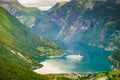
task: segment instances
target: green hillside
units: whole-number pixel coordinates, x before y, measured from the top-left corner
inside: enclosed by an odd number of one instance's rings
[[[120,80],[120,71],[118,71],[120,70],[116,71],[102,72],[93,74],[89,74],[86,76],[79,78],[81,80]]]
[[[0,69],[0,80],[49,80],[47,77],[37,74],[32,71],[30,71],[30,70],[23,67],[18,66],[10,64],[0,61],[0,66],[1,64]]]
[[[55,53],[57,54],[58,53],[62,53],[62,52],[58,46],[54,43],[48,40],[41,37],[37,37],[37,36],[31,33],[30,29],[25,26],[22,24],[13,16],[4,9],[1,6],[0,8],[0,17],[1,15],[0,20],[0,60],[1,60],[12,63],[20,65],[27,67],[32,67],[34,63],[35,64],[37,65],[38,63],[37,58],[38,60],[38,56],[42,54],[43,55],[44,53],[44,55],[48,55]],[[42,47],[46,49],[50,48],[49,49],[49,50],[46,50],[44,52],[43,52],[37,48]],[[47,54],[46,53],[46,51],[47,51]]]
[[[55,74],[49,75],[41,75],[34,72],[26,68],[16,65],[11,64],[1,61],[0,62],[0,66],[1,64],[0,69],[0,80],[74,80],[76,79],[71,79],[64,76],[64,74],[62,75],[63,74],[59,75],[60,74],[56,75]]]
[[[120,71],[116,71],[104,72],[92,74],[84,74],[86,75],[79,74],[82,75],[81,77],[77,75],[70,73],[72,74],[55,74],[45,75],[41,75],[29,70],[30,69],[27,69],[23,67],[7,63],[3,61],[0,61],[0,66],[1,64],[0,69],[0,80],[88,80],[92,79],[91,80],[95,79],[96,80],[100,79],[101,80],[105,78],[107,80],[119,80],[120,78]]]
[[[38,8],[30,7],[32,8],[25,7],[22,5],[16,0],[0,0],[0,6],[4,7],[5,9],[9,11],[9,12],[15,16],[16,16],[16,19],[17,17],[20,21],[21,22],[27,26],[30,27],[33,25],[34,25],[34,23],[36,16],[34,16],[40,12]]]

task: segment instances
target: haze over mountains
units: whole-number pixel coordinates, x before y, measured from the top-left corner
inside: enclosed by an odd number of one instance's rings
[[[120,43],[119,40],[120,39],[119,34],[120,34],[119,29],[119,13],[120,15],[119,8],[119,0],[115,0],[97,1],[89,1],[73,0],[69,2],[59,2],[48,11],[44,12],[38,10],[34,8],[26,8],[21,5],[16,1],[14,0],[11,5],[9,2],[2,1],[1,5],[11,12],[14,15],[23,23],[29,27],[32,27],[32,32],[36,33],[37,35],[41,35],[47,38],[49,38],[53,40],[59,40],[59,41],[64,43],[67,42],[71,42],[75,41],[99,47],[108,49],[110,50],[117,49],[120,47],[119,44]],[[13,3],[15,4],[13,5],[12,5]],[[51,33],[50,35],[48,34]],[[8,7],[9,5],[9,9]]]
[[[90,1],[72,0],[74,1],[66,2],[62,2],[58,3],[52,8],[47,12],[45,12],[47,16],[49,18],[49,22],[47,22],[47,25],[49,25],[49,31],[47,31],[48,27],[46,27],[46,23],[44,21],[48,20],[48,18],[45,17],[41,19],[43,21],[40,21],[36,20],[36,21],[38,24],[34,27],[32,29],[33,32],[37,34],[39,34],[51,39],[58,40],[61,42],[65,43],[65,44],[69,42],[79,42],[84,43],[89,45],[94,46],[100,47],[109,50],[119,49],[120,45],[119,47],[120,41],[119,43],[120,38],[119,36],[120,32],[119,29],[120,31],[119,25],[120,21],[119,19],[120,15],[119,15],[120,13],[119,8],[120,10],[120,5],[119,0],[115,0],[97,1]],[[51,34],[57,34],[52,36],[48,34],[51,32],[53,33]],[[45,24],[41,24],[43,23],[45,23]],[[53,28],[54,25],[54,30]]]

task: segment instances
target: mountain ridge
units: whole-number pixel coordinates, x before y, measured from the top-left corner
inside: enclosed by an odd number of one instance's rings
[[[119,47],[119,27],[115,25],[119,25],[119,19],[118,20],[119,15],[119,0],[105,0],[101,1],[87,0],[71,0],[73,1],[62,3],[61,6],[58,2],[52,9],[54,10],[51,10],[44,12],[41,14],[39,14],[33,16],[38,17],[33,21],[34,23],[31,28],[32,32],[38,35],[41,35],[45,37],[55,41],[60,40],[58,41],[66,44],[75,41],[84,43],[92,46],[96,46],[101,48],[105,48],[107,50],[111,50],[118,49]],[[57,5],[58,3],[58,7],[54,7]],[[51,32],[51,35],[48,34]],[[95,36],[94,38],[91,36]],[[114,20],[118,19],[117,21]],[[99,34],[96,36],[94,35]],[[87,37],[87,38],[85,37],[86,35]],[[114,37],[114,39],[111,38]],[[48,18],[47,20],[45,19]],[[106,38],[108,37],[109,39]],[[83,39],[84,37],[84,41]],[[97,27],[98,26],[100,27]],[[109,33],[110,32],[112,33]],[[118,38],[115,38],[116,37]]]
[[[60,48],[54,43],[53,42],[46,39],[42,37],[38,37],[32,33],[31,34],[31,30],[27,27],[19,22],[19,20],[18,20],[12,15],[4,9],[5,8],[0,7],[0,28],[1,26],[0,31],[0,54],[1,52],[0,60],[1,60],[12,63],[20,65],[27,67],[29,67],[29,68],[36,65],[36,64],[39,65],[38,61],[38,57],[43,54],[46,55],[53,55],[53,53],[55,54],[62,53],[62,49],[61,51]],[[41,47],[44,48],[44,51],[38,49]],[[18,61],[17,59],[18,57]],[[46,50],[47,49],[49,50]]]
[[[12,14],[15,16],[17,17],[15,18],[18,18],[21,22],[22,23],[29,27],[32,27],[34,24],[36,17],[35,15],[38,15],[36,14],[40,12],[41,11],[37,8],[33,7],[29,7],[29,8],[22,5],[16,0],[10,1],[12,0],[0,0],[0,6],[4,7],[6,9]]]
[[[116,43],[115,43],[115,39],[110,38],[108,39],[107,38],[106,36],[111,36],[114,35],[119,35],[119,25],[118,27],[119,21],[118,17],[120,16],[119,13],[119,3],[116,3],[117,0],[113,1],[114,0],[98,1],[82,1],[78,0],[76,1],[71,1],[64,5],[60,8],[59,7],[56,11],[52,11],[48,13],[48,14],[52,21],[56,23],[60,28],[60,32],[62,31],[62,34],[60,33],[62,40],[70,42],[76,40],[89,45],[96,46],[103,48],[110,49],[111,51],[113,47],[113,49],[118,49],[119,47],[119,46],[115,44],[118,43],[119,45],[119,41],[118,38],[120,37],[116,36],[117,38]],[[111,40],[114,42],[112,43],[110,43],[106,40]],[[118,33],[114,33],[116,30]],[[112,33],[109,33],[110,32]],[[66,37],[63,37],[64,36]],[[96,37],[93,37],[94,36]],[[112,44],[114,45],[111,45]]]

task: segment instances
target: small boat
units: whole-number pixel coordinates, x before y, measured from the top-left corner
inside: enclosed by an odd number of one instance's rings
[[[66,58],[72,60],[79,60],[83,59],[83,56],[79,55],[67,55]]]

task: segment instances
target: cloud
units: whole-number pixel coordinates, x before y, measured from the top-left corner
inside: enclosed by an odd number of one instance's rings
[[[65,1],[71,1],[69,0],[17,0],[23,5],[29,7],[37,7],[42,10],[47,10],[51,8],[53,6],[58,2]]]

